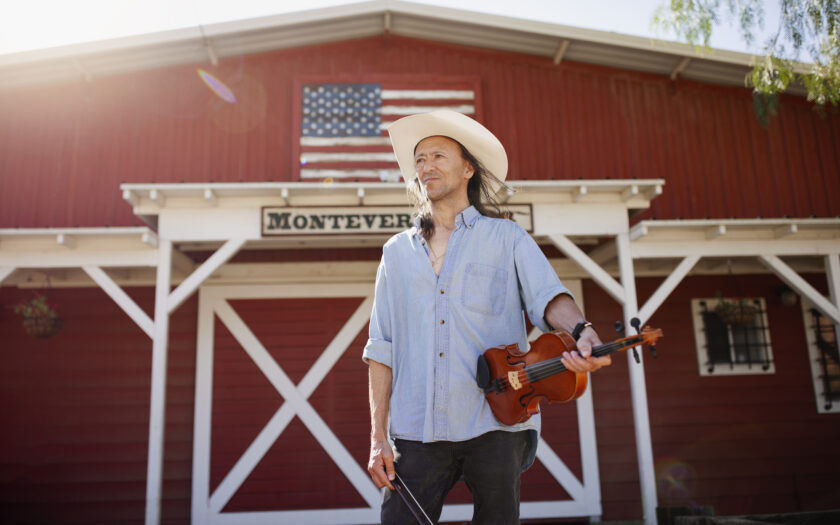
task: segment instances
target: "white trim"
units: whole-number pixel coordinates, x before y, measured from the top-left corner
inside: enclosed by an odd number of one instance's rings
[[[827,299],[811,285],[780,259],[774,255],[760,255],[759,258],[767,267],[777,274],[778,277],[789,286],[805,297],[814,304],[817,309],[836,324],[840,323],[840,309]]]
[[[162,490],[166,390],[169,317],[167,306],[171,277],[171,263],[172,243],[167,239],[160,239],[158,250],[159,259],[157,267],[157,278],[155,294],[155,311],[151,379],[151,384],[147,474],[146,487],[146,512],[145,521],[146,525],[157,525],[160,521],[160,513]]]
[[[125,312],[150,338],[154,339],[154,322],[102,269],[96,266],[83,266],[82,268]]]
[[[656,525],[657,492],[654,467],[644,368],[643,352],[639,352],[640,363],[636,364],[632,352],[628,350],[627,357],[630,380],[639,474],[641,489],[643,515],[646,525]],[[631,245],[628,233],[621,233],[616,236],[616,242],[621,280],[625,294],[623,302],[624,324],[628,331],[631,330],[630,320],[638,315],[637,301],[633,263],[631,256]]]

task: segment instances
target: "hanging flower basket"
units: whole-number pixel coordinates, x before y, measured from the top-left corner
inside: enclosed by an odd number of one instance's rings
[[[741,303],[721,303],[716,309],[716,313],[724,324],[738,326],[744,326],[753,324],[758,309],[754,306]]]
[[[33,337],[44,338],[49,338],[57,334],[61,330],[63,323],[63,319],[56,317],[31,317],[23,320],[23,325],[26,332]]]
[[[45,296],[35,291],[33,298],[22,302],[14,306],[14,311],[24,317],[23,322],[24,329],[29,335],[40,338],[48,338],[57,334],[62,329],[63,321],[57,314],[56,309],[56,305],[48,303]]]

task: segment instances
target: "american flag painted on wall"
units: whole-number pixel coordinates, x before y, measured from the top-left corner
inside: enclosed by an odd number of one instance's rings
[[[384,181],[400,181],[401,175],[386,130],[390,123],[404,116],[444,108],[475,116],[475,91],[472,84],[426,86],[421,89],[390,86],[386,83],[308,83],[302,85],[301,101],[300,158],[300,180],[374,179]]]

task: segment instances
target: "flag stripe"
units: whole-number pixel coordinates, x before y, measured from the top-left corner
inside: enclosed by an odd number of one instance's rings
[[[352,170],[322,169],[301,169],[301,179],[349,178],[373,178],[381,180],[399,181],[400,176],[399,170],[381,169],[356,169]]]
[[[467,90],[391,90],[383,89],[380,96],[384,100],[398,99],[403,100],[403,99],[426,100],[434,99],[447,100],[474,100],[474,92]]]
[[[408,115],[433,111],[443,109],[447,109],[466,114],[474,114],[474,106],[470,105],[459,105],[455,106],[440,105],[436,106],[383,106],[377,111],[381,115]]]
[[[474,105],[475,93],[473,89],[461,89],[454,81],[428,84],[430,89],[395,89],[378,84],[304,84],[301,110],[305,118],[300,133],[300,179],[372,179],[394,181],[400,180],[401,174],[386,131],[390,124],[402,117],[442,109],[447,109],[473,116],[476,110]],[[465,87],[471,84],[461,83]]]
[[[396,162],[396,157],[394,153],[355,153],[343,152],[341,153],[305,153],[300,156],[307,162]]]

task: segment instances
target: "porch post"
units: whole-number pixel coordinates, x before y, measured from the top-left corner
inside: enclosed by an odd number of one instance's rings
[[[657,498],[651,438],[643,360],[636,364],[631,352],[627,351],[629,367],[632,402],[637,451],[637,457],[642,495],[643,517],[646,525],[656,525],[656,516]],[[630,320],[638,315],[638,310],[633,263],[630,247],[629,233],[624,232],[617,234],[616,241],[621,281],[625,296],[623,307],[624,319],[627,335],[631,335]],[[643,357],[640,351],[640,359]]]
[[[155,297],[155,311],[152,364],[150,410],[145,522],[146,525],[158,525],[160,521],[160,513],[162,490],[166,390],[169,316],[168,307],[171,279],[172,245],[170,239],[160,239],[158,249],[159,253]]]
[[[835,253],[825,256],[825,263],[826,275],[829,291],[829,298],[832,304],[840,311],[840,253]],[[835,322],[834,326],[835,330],[835,340],[840,345],[840,323]]]

